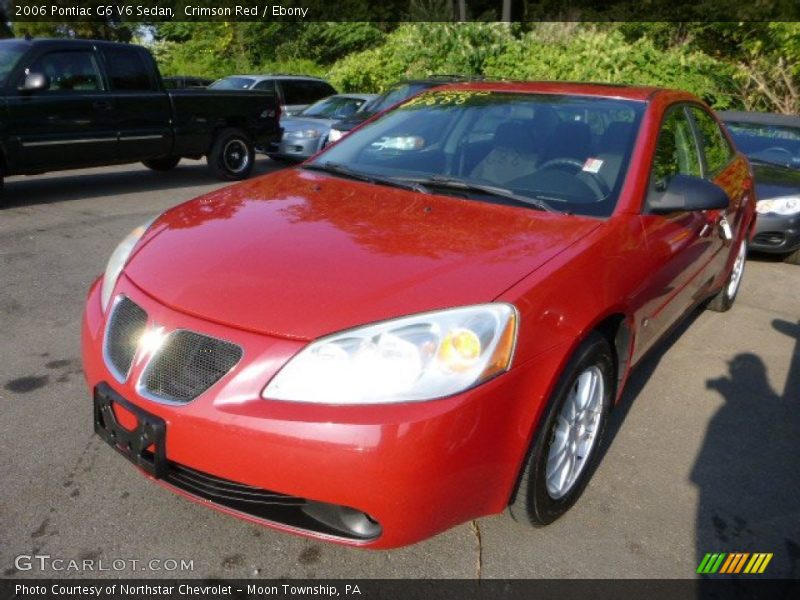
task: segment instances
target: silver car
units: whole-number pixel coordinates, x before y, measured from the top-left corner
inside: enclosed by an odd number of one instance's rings
[[[357,113],[366,107],[370,100],[376,98],[377,94],[339,94],[320,100],[295,116],[282,118],[281,123],[284,133],[277,152],[269,152],[269,157],[280,160],[303,160],[313,155],[323,148],[326,142],[332,125],[341,120]]]

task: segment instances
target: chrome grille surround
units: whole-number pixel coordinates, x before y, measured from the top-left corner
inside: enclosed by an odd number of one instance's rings
[[[207,390],[229,372],[242,359],[243,349],[236,344],[188,330],[179,329],[170,332],[161,346],[151,358],[137,385],[137,392],[146,398],[159,402],[171,404],[184,404],[190,402]]]
[[[128,377],[134,359],[141,334],[146,328],[148,316],[145,310],[124,295],[120,295],[115,298],[106,327],[103,344],[103,355],[105,363],[114,377],[120,382],[124,382]]]

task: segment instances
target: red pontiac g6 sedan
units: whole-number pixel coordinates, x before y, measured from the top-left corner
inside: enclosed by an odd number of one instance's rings
[[[178,493],[244,519],[304,535],[353,545],[386,548],[412,543],[474,518],[510,508],[513,517],[539,526],[556,520],[577,500],[592,475],[608,417],[635,363],[682,317],[702,302],[718,312],[731,308],[740,285],[756,206],[750,168],[707,107],[690,93],[652,88],[560,83],[471,83],[437,87],[378,117],[301,166],[229,187],[177,206],[133,231],[112,254],[104,275],[90,288],[82,331],[85,372],[93,399],[96,432],[150,477]]]

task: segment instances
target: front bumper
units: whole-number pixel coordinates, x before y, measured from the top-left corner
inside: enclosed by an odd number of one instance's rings
[[[754,251],[777,254],[788,254],[800,248],[800,214],[789,215],[785,216],[773,214],[759,214],[756,219],[755,232],[750,247]]]
[[[324,145],[325,136],[307,139],[288,139],[284,136],[278,147],[276,154],[282,158],[294,160],[304,160],[317,153]]]
[[[105,383],[118,395],[166,423],[166,459],[177,468],[200,472],[203,477],[310,501],[348,507],[368,514],[379,523],[383,531],[377,539],[356,540],[211,502],[211,506],[241,518],[304,535],[353,545],[387,548],[416,542],[470,519],[502,511],[507,504],[550,384],[541,374],[557,373],[561,358],[560,352],[549,352],[467,392],[435,401],[379,406],[342,407],[263,400],[260,395],[269,378],[305,343],[233,329],[177,312],[154,301],[123,275],[115,292],[124,294],[148,312],[148,324],[156,323],[167,331],[183,328],[230,340],[244,348],[244,356],[237,366],[203,394],[185,405],[169,405],[146,398],[137,393],[136,382],[144,370],[146,360],[137,354],[127,379],[119,383],[104,362],[102,348],[106,319],[99,302],[99,279],[89,291],[82,331],[84,369],[90,391]],[[209,499],[171,484],[168,476],[157,481],[191,499],[209,504]]]

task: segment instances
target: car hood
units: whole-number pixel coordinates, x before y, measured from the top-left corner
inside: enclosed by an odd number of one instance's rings
[[[129,279],[148,294],[176,310],[230,326],[288,338],[309,339],[362,324],[424,311],[491,301],[509,287],[600,225],[598,220],[421,193],[364,183],[299,169],[291,169],[223,189],[164,212],[147,233],[124,270]]]
[[[774,164],[751,160],[754,172],[756,187],[756,197],[760,200],[791,195],[800,195],[800,170],[792,168]]]
[[[338,120],[332,119],[320,119],[312,118],[290,117],[281,118],[281,126],[285,132],[307,129],[313,129],[321,131],[326,131]]]

